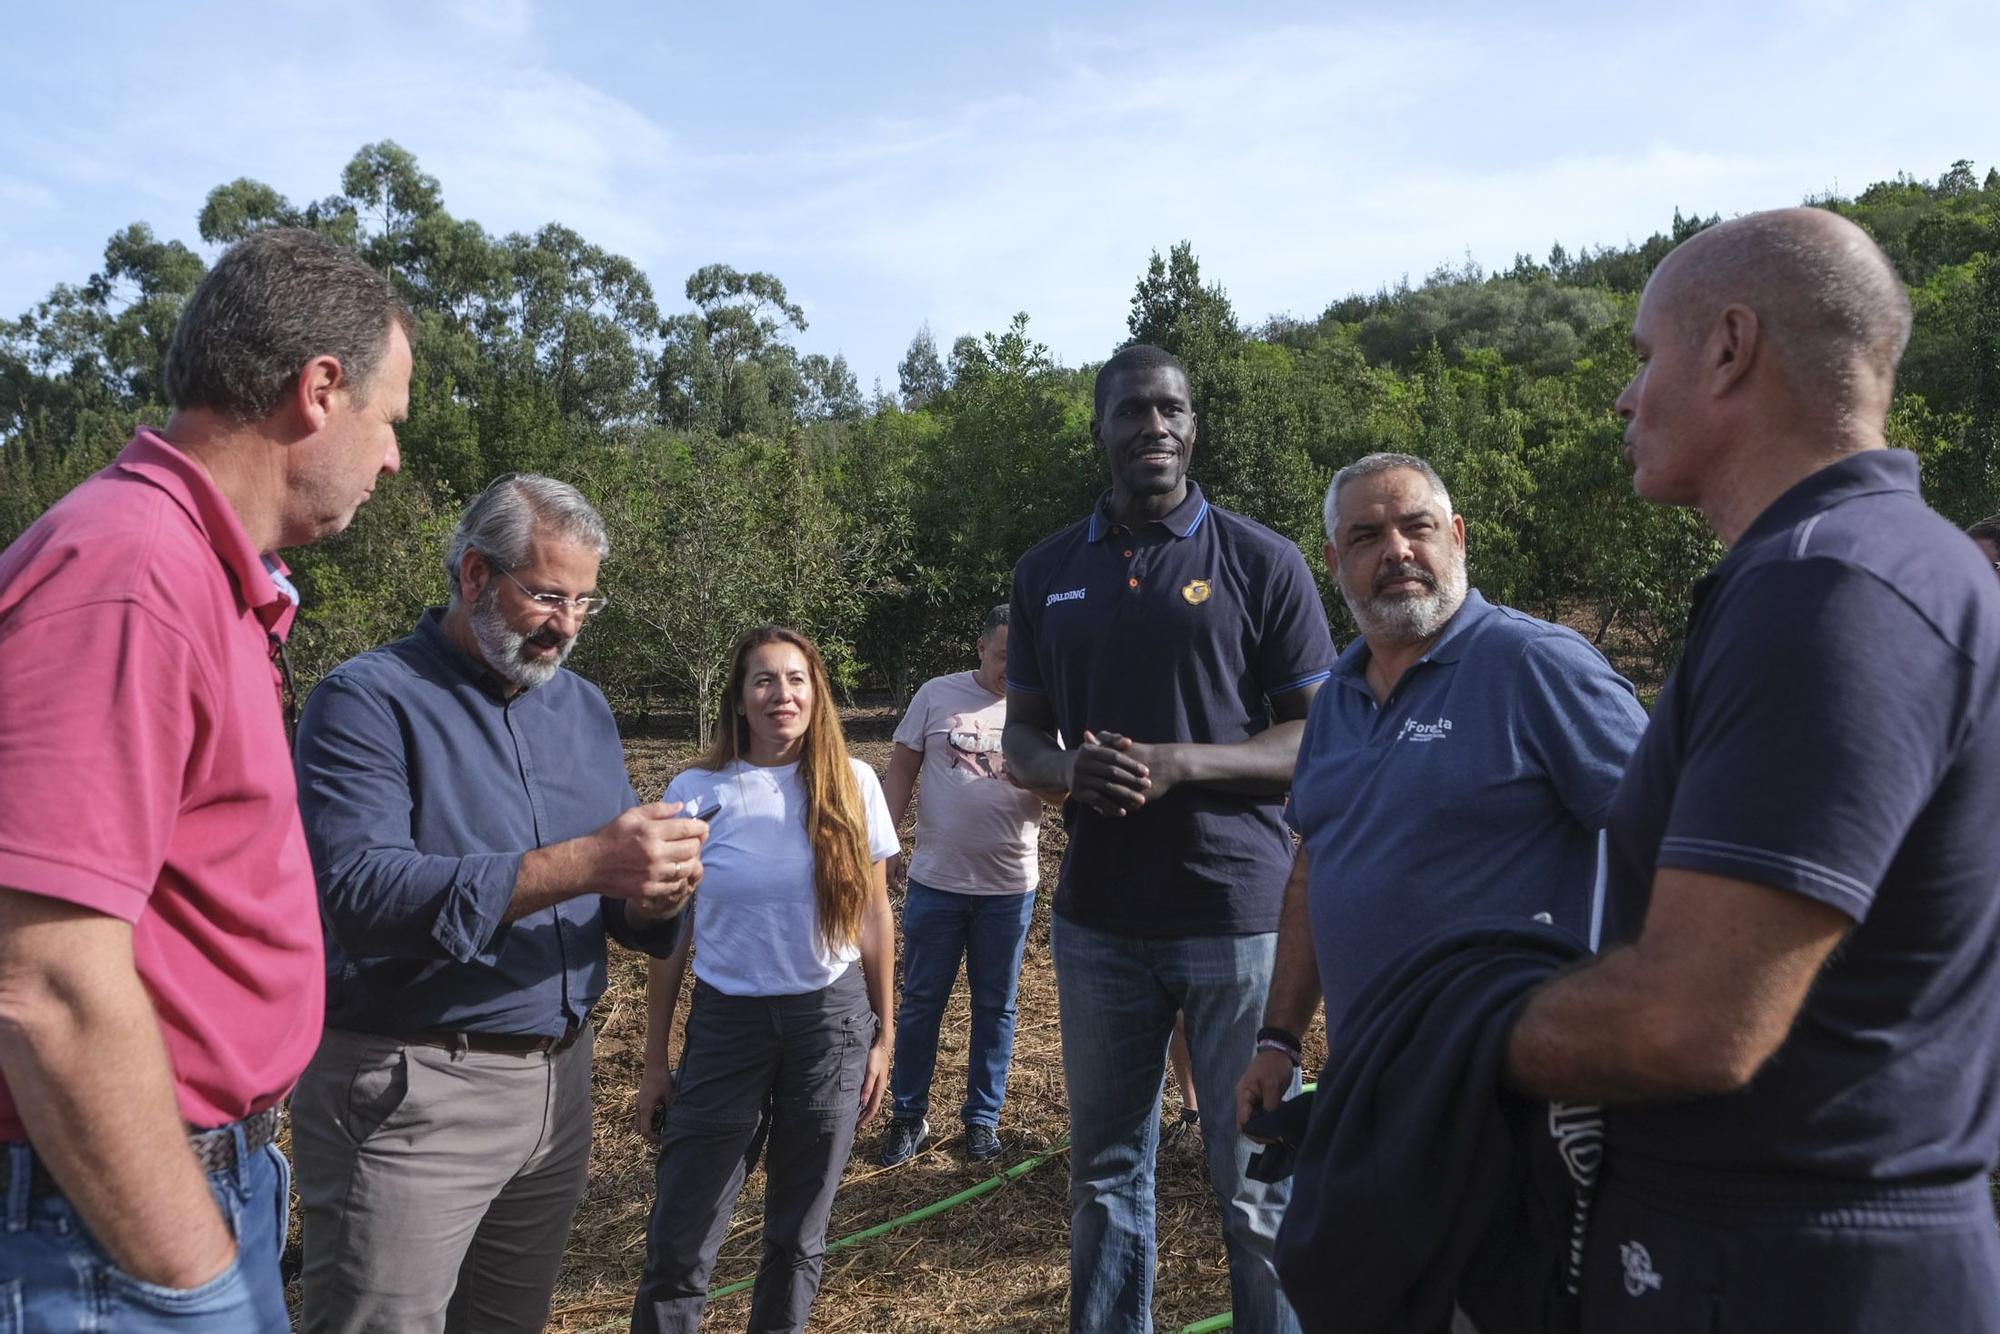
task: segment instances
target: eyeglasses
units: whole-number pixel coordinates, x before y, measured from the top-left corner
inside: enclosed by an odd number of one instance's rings
[[[530,589],[505,569],[499,571],[543,611],[552,612],[573,608],[585,617],[593,616],[605,609],[609,598],[602,595],[589,595],[572,598],[553,592],[538,592]]]

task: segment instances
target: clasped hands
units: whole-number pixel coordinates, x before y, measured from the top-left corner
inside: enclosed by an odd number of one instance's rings
[[[1068,752],[1068,788],[1073,799],[1107,817],[1122,817],[1160,799],[1186,778],[1177,748],[1167,744],[1139,743],[1120,733],[1084,731],[1081,744]]]

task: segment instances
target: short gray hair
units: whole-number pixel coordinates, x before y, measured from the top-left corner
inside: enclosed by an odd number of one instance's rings
[[[466,552],[473,549],[502,571],[510,571],[526,563],[537,526],[561,538],[595,548],[600,561],[609,555],[610,545],[603,518],[574,486],[545,476],[530,474],[509,474],[493,481],[467,508],[454,531],[443,561],[454,605],[461,597],[460,569]]]
[[[1408,470],[1417,472],[1426,478],[1448,519],[1455,513],[1447,488],[1437,473],[1427,461],[1415,455],[1392,452],[1380,452],[1367,455],[1341,468],[1334,477],[1323,501],[1323,520],[1328,541],[1335,540],[1338,516],[1337,503],[1339,494],[1349,483],[1390,471]]]
[[[322,355],[337,358],[349,390],[364,394],[387,349],[392,324],[411,332],[412,316],[385,276],[349,249],[314,231],[271,227],[235,243],[200,282],[182,312],[164,364],[166,397],[175,409],[209,408],[243,423],[263,421],[278,411],[307,362]]]
[[[988,639],[996,630],[1008,627],[1010,614],[1009,604],[1001,603],[990,607],[985,616],[979,638]]]

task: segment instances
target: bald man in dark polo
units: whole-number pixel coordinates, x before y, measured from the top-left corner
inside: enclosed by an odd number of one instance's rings
[[[1885,447],[1883,426],[1911,317],[1905,290],[1884,256],[1861,230],[1830,212],[1802,209],[1747,216],[1697,234],[1667,257],[1646,287],[1633,332],[1641,367],[1617,403],[1640,496],[1697,508],[1731,550],[1696,587],[1683,660],[1663,691],[1610,814],[1606,952],[1532,995],[1509,1038],[1511,1080],[1539,1097],[1610,1104],[1604,1178],[1585,1253],[1584,1329],[1590,1334],[1729,1329],[1840,1333],[2000,1330],[2000,1242],[1987,1183],[2000,1130],[2000,970],[1993,967],[2000,908],[2000,590],[1976,547],[1920,500],[1916,459]]]

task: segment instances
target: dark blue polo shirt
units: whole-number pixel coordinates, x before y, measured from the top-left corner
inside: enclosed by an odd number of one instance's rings
[[[670,953],[685,914],[643,931],[627,927],[621,902],[587,893],[503,924],[524,852],[592,832],[636,802],[611,712],[597,687],[565,670],[540,687],[506,696],[494,675],[449,640],[432,609],[419,620],[415,634],[342,663],[315,688],[299,721],[297,748],[300,805],[327,928],[327,1024],[366,1032],[467,1031],[555,1036],[583,1020],[606,986],[605,935],[660,957]]]
[[[1371,654],[1364,639],[1350,646],[1313,702],[1296,769],[1288,818],[1301,833],[1309,860],[1308,903],[1329,1031],[1337,1029],[1353,999],[1382,965],[1442,927],[1483,915],[1529,919],[1539,914],[1593,948],[1601,888],[1600,830],[1647,718],[1631,687],[1583,637],[1564,627],[1488,602],[1474,589],[1428,651],[1406,670],[1380,707],[1365,675]]]
[[[1011,689],[1047,694],[1062,737],[1075,740],[1086,730],[1122,733],[1142,742],[1239,743],[1271,725],[1269,698],[1326,679],[1334,653],[1324,614],[1305,562],[1292,542],[1249,519],[1209,504],[1192,482],[1185,501],[1163,520],[1129,532],[1110,521],[1107,492],[1089,517],[1036,545],[1016,562],[1011,603],[1008,676]],[[1139,937],[1274,932],[1291,846],[1281,822],[1282,797],[1251,797],[1184,785],[1129,816],[1110,819],[1070,801],[1064,811],[1069,840],[1053,910],[1086,927]]]
[[[1610,824],[1607,943],[1638,935],[1657,867],[1669,866],[1735,878],[1814,898],[1856,923],[1816,980],[1790,1035],[1748,1088],[1740,1093],[1616,1111],[1607,1128],[1614,1150],[1671,1164],[1896,1182],[1950,1181],[1992,1169],[2000,1130],[2000,764],[2000,588],[1975,546],[1921,502],[1912,454],[1877,450],[1854,455],[1816,472],[1771,504],[1695,591],[1684,658],[1664,689],[1614,805]]]

